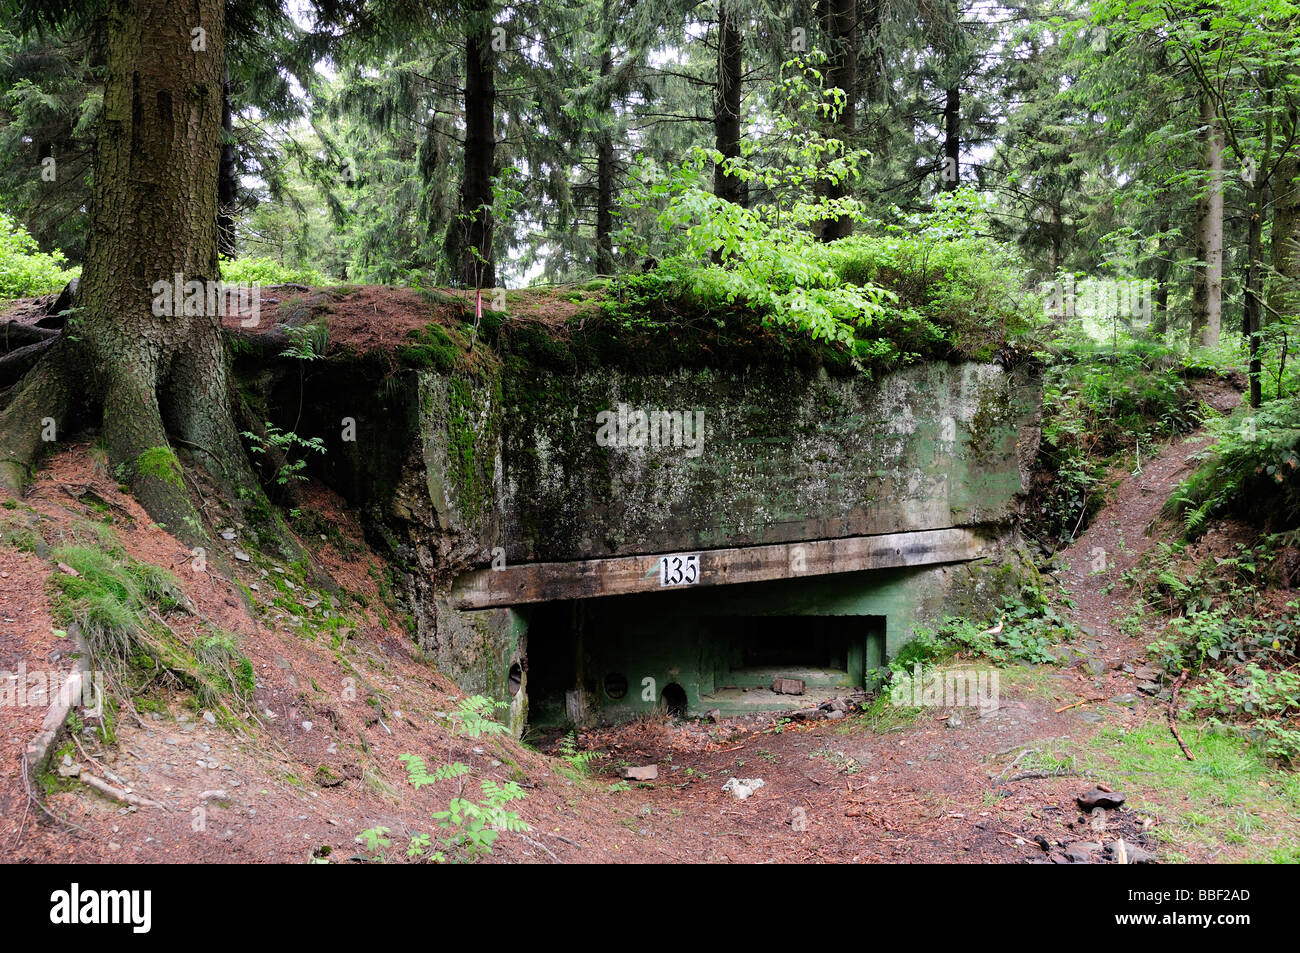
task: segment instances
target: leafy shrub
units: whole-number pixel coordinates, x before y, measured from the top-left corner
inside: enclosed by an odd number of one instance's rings
[[[905,673],[915,664],[947,658],[959,653],[987,659],[998,665],[1019,661],[1034,663],[1055,664],[1060,660],[1051,650],[1058,642],[1073,637],[1073,626],[1049,605],[1029,604],[1008,597],[1004,602],[1004,611],[998,623],[991,625],[966,618],[946,617],[936,627],[918,626],[913,629],[913,639],[901,648],[889,665],[891,671]]]
[[[68,269],[65,257],[57,250],[48,254],[40,252],[36,242],[21,224],[7,214],[0,212],[0,299],[15,297],[31,297],[58,291],[79,273],[79,269]]]
[[[1198,536],[1211,518],[1230,514],[1260,524],[1268,524],[1275,531],[1290,529],[1300,524],[1300,397],[1271,401],[1253,413],[1247,407],[1212,426],[1216,441],[1212,456],[1175,490],[1165,505],[1165,515],[1182,517],[1188,537]]]
[[[319,287],[329,283],[327,278],[315,269],[285,265],[271,258],[259,257],[242,257],[232,260],[223,260],[220,265],[222,279],[227,282],[256,286],[272,286],[284,284],[298,284]]]

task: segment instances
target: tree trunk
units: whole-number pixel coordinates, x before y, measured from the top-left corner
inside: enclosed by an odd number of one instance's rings
[[[1280,163],[1277,171],[1271,239],[1271,262],[1273,274],[1271,278],[1267,313],[1264,318],[1266,324],[1294,318],[1300,315],[1300,156],[1294,152]]]
[[[233,128],[233,112],[230,95],[230,78],[227,70],[223,81],[222,92],[222,138],[220,168],[218,182],[218,218],[217,225],[219,258],[230,259],[237,257],[234,218],[238,189],[237,153]]]
[[[720,5],[717,72],[717,83],[714,106],[715,147],[725,160],[740,158],[743,57],[743,38],[733,4],[724,0]],[[721,163],[714,170],[714,193],[719,197],[736,204],[745,205],[747,197],[745,183],[739,177],[727,174]]]
[[[1196,249],[1197,263],[1194,275],[1192,308],[1191,347],[1211,347],[1218,343],[1221,328],[1223,271],[1224,159],[1224,138],[1213,100],[1203,91],[1200,99],[1201,109],[1203,158],[1207,179],[1204,192],[1198,199],[1196,207]]]
[[[452,222],[454,262],[458,279],[464,286],[481,288],[496,286],[493,244],[493,202],[492,181],[495,171],[495,56],[492,47],[492,24],[488,3],[479,0],[471,9],[465,49],[466,64],[464,173],[462,177],[458,221]]]
[[[600,132],[597,144],[597,200],[596,223],[596,272],[601,275],[613,275],[614,265],[612,240],[613,220],[614,165],[615,155],[612,135],[607,128]],[[608,48],[601,54],[600,75],[605,79],[612,73],[612,55]]]
[[[1247,267],[1244,294],[1242,331],[1248,342],[1249,350],[1249,399],[1252,407],[1259,407],[1262,399],[1262,364],[1260,356],[1263,298],[1263,257],[1262,238],[1264,210],[1268,202],[1268,190],[1267,181],[1263,181],[1248,189]]]
[[[830,67],[827,73],[828,86],[843,91],[843,100],[832,133],[842,143],[846,151],[854,147],[856,135],[856,117],[858,40],[856,0],[821,0],[819,8],[824,30],[832,46]],[[852,233],[853,219],[846,215],[824,221],[820,236],[824,242],[846,237]],[[825,184],[824,196],[832,200],[847,197],[851,192],[849,182],[842,180]]]
[[[169,432],[197,453],[221,485],[231,491],[256,486],[233,421],[220,319],[206,293],[194,307],[158,308],[159,291],[178,276],[206,287],[217,278],[217,183],[221,144],[225,0],[196,0],[180,5],[167,0],[138,0],[108,5],[108,54],[102,118],[97,140],[88,252],[78,294],[80,321],[76,338],[64,334],[46,359],[25,378],[0,417],[0,476],[12,489],[22,486],[45,445],[43,424],[52,424],[61,439],[73,411],[72,392],[103,405],[103,439],[111,464],[124,475],[151,516],[183,539],[202,539],[206,535],[183,485],[183,475],[170,445]],[[202,51],[195,49],[199,30],[205,31]]]
[[[1161,336],[1167,332],[1168,324],[1169,275],[1171,266],[1170,257],[1172,253],[1168,236],[1169,223],[1167,218],[1162,217],[1158,222],[1157,229],[1159,236],[1157,244],[1157,259],[1155,268],[1153,314],[1151,330],[1154,335]]]
[[[960,88],[955,86],[946,91],[944,115],[945,134],[944,147],[944,169],[941,178],[944,191],[954,191],[960,187]]]

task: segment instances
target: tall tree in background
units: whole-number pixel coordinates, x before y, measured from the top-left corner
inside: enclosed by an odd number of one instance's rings
[[[738,159],[740,155],[744,39],[741,28],[740,16],[734,0],[719,0],[717,83],[714,106],[715,147],[723,159],[714,171],[714,194],[736,204],[745,205],[745,183],[737,176],[728,174],[728,161]]]
[[[818,9],[823,31],[829,45],[830,65],[828,72],[828,87],[841,90],[842,96],[831,135],[849,149],[855,148],[856,140],[856,123],[858,90],[858,11],[857,0],[819,0]],[[824,222],[821,228],[822,241],[831,241],[848,236],[852,231],[853,221],[851,216],[844,215]],[[852,184],[846,180],[827,182],[825,196],[832,201],[851,195]],[[867,4],[876,0],[865,0]]]

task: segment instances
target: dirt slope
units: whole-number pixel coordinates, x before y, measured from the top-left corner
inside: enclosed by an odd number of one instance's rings
[[[1109,727],[1130,730],[1161,714],[1134,686],[1145,640],[1121,637],[1111,623],[1126,606],[1121,587],[1106,588],[1153,541],[1143,534],[1170,489],[1203,446],[1194,438],[1172,443],[1118,485],[1113,500],[1063,558],[1062,581],[1089,636],[1064,649],[1068,664],[1004,670],[996,710],[926,708],[909,715],[882,703],[840,720],[785,725],[768,718],[707,724],[643,721],[578,737],[579,746],[603,753],[584,767],[499,738],[458,736],[447,718],[458,702],[454,688],[420,661],[396,614],[384,606],[384,569],[336,498],[316,486],[305,501],[318,531],[303,540],[340,584],[337,592],[311,590],[277,604],[276,566],[242,562],[233,554],[246,544],[242,527],[202,574],[191,571],[192,556],[123,495],[87,446],[75,446],[53,458],[28,496],[0,515],[20,520],[41,537],[36,553],[0,544],[0,668],[66,666],[67,641],[57,636],[47,581],[54,571],[45,549],[82,532],[88,519],[108,526],[132,556],[176,572],[202,617],[238,634],[257,675],[257,692],[237,726],[209,723],[180,690],[154,692],[121,718],[115,746],[80,736],[69,754],[79,767],[162,806],[130,809],[69,779],[53,779],[50,793],[26,789],[20,752],[40,721],[35,708],[0,708],[0,860],[305,862],[314,854],[340,863],[361,857],[356,834],[379,824],[392,830],[391,859],[401,859],[409,834],[434,828],[428,814],[485,779],[519,781],[528,795],[518,806],[531,831],[502,835],[492,859],[521,862],[1025,862],[1061,859],[1064,845],[1086,839],[1154,845],[1158,821],[1134,811],[1111,812],[1105,831],[1093,831],[1072,802],[1091,783],[1077,775],[1052,776],[1055,752]],[[413,791],[398,756],[418,753],[432,766],[458,760],[471,765],[472,775]],[[660,776],[650,784],[617,783],[615,765],[656,763]],[[765,784],[744,802],[721,790],[728,777],[764,779]],[[300,609],[314,601],[348,615],[345,626]],[[226,565],[252,598],[252,606],[215,563]],[[1096,551],[1106,554],[1106,570],[1094,574]],[[222,523],[219,502],[211,501],[213,526]],[[178,629],[201,627],[199,620],[176,619]],[[554,751],[557,738],[535,742]],[[1210,856],[1193,845],[1187,856]]]

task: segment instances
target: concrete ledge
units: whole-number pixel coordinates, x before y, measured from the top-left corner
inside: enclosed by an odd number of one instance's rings
[[[976,531],[965,528],[944,529],[707,550],[690,553],[662,553],[566,562],[538,563],[475,571],[461,575],[452,586],[451,603],[456,609],[479,609],[565,599],[575,599],[746,583],[870,570],[968,561],[986,555],[986,542]],[[671,578],[681,574],[681,584],[664,584],[660,560],[668,558]],[[687,557],[697,558],[694,572]]]

